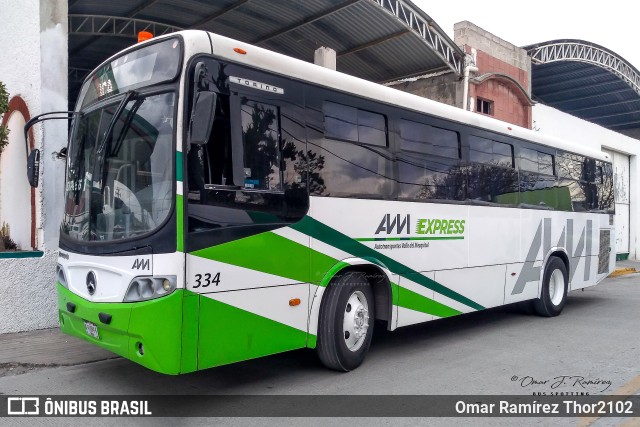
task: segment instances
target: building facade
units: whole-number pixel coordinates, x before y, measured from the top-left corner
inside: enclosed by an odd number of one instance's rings
[[[52,154],[67,144],[67,123],[56,121],[34,127],[28,138],[29,148],[38,148],[42,151],[40,185],[36,190],[29,186],[26,173],[26,144],[22,127],[31,118],[43,112],[67,110],[67,2],[55,0],[30,1],[17,3],[10,0],[0,0],[0,8],[3,12],[3,26],[0,37],[4,60],[0,62],[0,79],[6,86],[9,96],[9,111],[3,115],[2,121],[10,130],[9,143],[0,155],[0,225],[7,224],[10,238],[18,245],[20,251],[0,251],[0,333],[46,328],[57,325],[57,299],[54,280],[57,257],[58,230],[62,214],[63,198],[64,161],[54,160]]]

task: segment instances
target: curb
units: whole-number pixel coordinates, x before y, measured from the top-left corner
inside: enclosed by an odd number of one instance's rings
[[[625,268],[621,268],[617,269],[607,277],[612,278],[630,274],[637,273],[636,269],[632,267],[629,267]]]

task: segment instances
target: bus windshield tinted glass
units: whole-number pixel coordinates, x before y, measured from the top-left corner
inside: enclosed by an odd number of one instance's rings
[[[174,38],[150,45],[138,50],[131,51],[119,57],[98,69],[85,83],[80,93],[81,105],[84,107],[98,100],[143,86],[151,85],[171,80],[175,78],[179,70],[181,54],[181,44],[179,40]]]
[[[61,232],[76,240],[89,241],[106,241],[129,238],[148,233],[163,223],[169,214],[173,198],[173,171],[174,135],[173,124],[175,96],[172,92],[157,95],[129,97],[119,115],[114,116],[122,97],[107,105],[84,114],[77,124],[75,134],[69,149],[67,172],[65,212]],[[112,131],[107,132],[113,120]]]

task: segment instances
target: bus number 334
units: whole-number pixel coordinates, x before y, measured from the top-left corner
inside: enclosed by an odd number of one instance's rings
[[[200,274],[195,274],[195,280],[196,284],[192,288],[201,288],[199,287],[205,288],[211,285],[211,284],[215,284],[215,286],[218,286],[220,282],[220,271],[214,275],[210,273]]]

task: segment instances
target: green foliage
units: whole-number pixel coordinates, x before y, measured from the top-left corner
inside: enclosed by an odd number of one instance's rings
[[[0,250],[19,250],[17,245],[11,238],[9,234],[9,225],[3,222],[2,226],[0,228]]]
[[[9,95],[4,84],[0,81],[0,118],[8,111]],[[4,126],[0,126],[0,154],[8,143],[8,139],[9,129]]]
[[[1,81],[0,84],[0,114],[5,114],[8,110],[9,95],[6,89],[6,87]]]
[[[0,154],[1,154],[4,148],[8,143],[8,139],[9,129],[5,126],[0,126]]]

